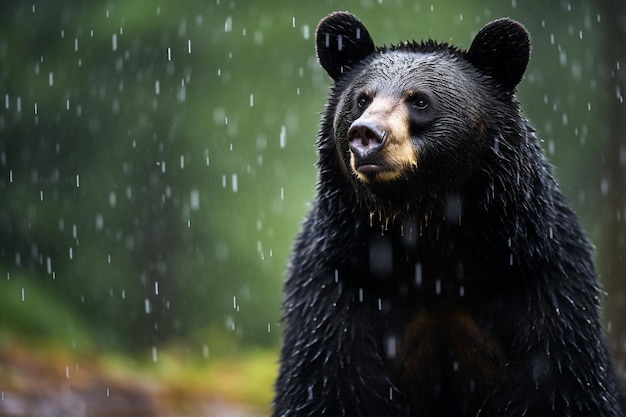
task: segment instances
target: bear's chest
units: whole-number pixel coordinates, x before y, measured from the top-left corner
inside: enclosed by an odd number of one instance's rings
[[[504,362],[504,353],[499,343],[490,332],[466,311],[455,307],[438,307],[420,308],[410,313],[405,323],[397,321],[389,326],[387,331],[381,335],[381,345],[391,379],[408,403],[415,407],[432,410],[435,414],[440,412],[467,411],[478,408],[486,397],[492,383],[494,375]]]

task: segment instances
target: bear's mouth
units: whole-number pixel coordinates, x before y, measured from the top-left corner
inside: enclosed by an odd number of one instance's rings
[[[370,175],[379,173],[388,169],[385,162],[381,156],[378,152],[373,152],[365,156],[351,151],[351,162],[353,170],[358,173],[365,175]]]
[[[377,174],[387,169],[379,163],[366,161],[355,161],[354,167],[356,171],[362,174],[366,175],[370,175]]]
[[[357,167],[357,171],[358,171],[362,174],[368,175],[371,174],[376,174],[380,172],[385,170],[385,168],[379,165],[371,164],[364,164],[366,165],[361,165]]]
[[[370,158],[360,158],[353,154],[351,156],[351,166],[353,171],[360,180],[366,182],[371,182],[377,180],[382,180],[388,176],[393,176],[394,169],[379,158],[368,157]]]

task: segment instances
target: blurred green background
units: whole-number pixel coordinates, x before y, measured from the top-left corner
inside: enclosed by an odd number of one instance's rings
[[[480,27],[496,17],[509,16],[523,22],[534,37],[531,61],[518,95],[526,114],[535,125],[563,189],[582,218],[598,250],[598,264],[608,296],[605,316],[613,348],[623,369],[626,334],[626,273],[624,268],[626,205],[626,155],[624,89],[625,6],[620,2],[513,1],[309,1],[83,1],[3,1],[0,10],[0,344],[50,342],[76,354],[95,351],[125,357],[142,357],[155,362],[163,350],[212,360],[264,349],[274,361],[281,336],[280,313],[281,289],[291,244],[315,191],[315,135],[331,81],[316,63],[313,38],[317,22],[330,11],[347,9],[361,17],[378,45],[431,37],[467,48]]]

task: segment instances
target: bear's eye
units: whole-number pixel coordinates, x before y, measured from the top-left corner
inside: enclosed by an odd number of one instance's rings
[[[407,102],[414,108],[418,110],[423,110],[429,107],[429,100],[427,95],[416,91],[410,90],[407,95]]]
[[[421,97],[414,97],[412,101],[412,106],[416,108],[416,109],[423,110],[427,108],[428,106],[428,102],[425,98]]]
[[[367,107],[370,103],[371,102],[371,98],[367,95],[365,94],[361,94],[357,99],[357,105],[359,108],[363,108]]]
[[[416,101],[414,105],[419,109],[425,109],[427,106],[428,108],[428,102],[427,104],[426,100],[420,99]]]

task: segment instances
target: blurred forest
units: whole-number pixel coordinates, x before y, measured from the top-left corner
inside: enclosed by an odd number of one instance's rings
[[[626,352],[626,114],[623,96],[626,86],[626,6],[618,0],[494,2],[379,0],[313,2],[229,0],[163,2],[60,0],[19,0],[0,4],[0,350],[19,341],[22,345],[49,343],[76,355],[94,352],[158,361],[163,350],[211,361],[258,349],[275,353],[279,345],[281,288],[291,245],[315,189],[315,137],[330,81],[316,62],[313,38],[317,22],[330,11],[349,9],[365,22],[378,45],[431,37],[467,48],[476,32],[491,19],[507,15],[524,23],[534,37],[531,61],[517,96],[539,133],[562,187],[580,216],[598,251],[598,267],[607,293],[605,316],[613,349],[623,370]]]

